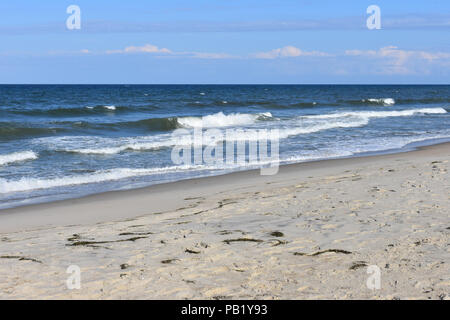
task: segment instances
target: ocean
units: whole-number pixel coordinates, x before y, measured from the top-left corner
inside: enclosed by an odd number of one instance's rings
[[[450,85],[0,85],[0,209],[78,197],[107,191],[137,188],[167,182],[257,168],[261,164],[255,163],[248,157],[231,165],[174,164],[171,156],[174,145],[190,143],[183,135],[174,136],[175,130],[182,129],[188,133],[196,129],[243,129],[245,139],[245,130],[276,129],[279,133],[279,162],[283,164],[406,150],[415,146],[450,141]]]

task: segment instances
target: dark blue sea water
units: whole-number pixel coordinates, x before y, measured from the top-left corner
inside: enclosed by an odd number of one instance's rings
[[[381,85],[288,85],[125,85],[1,85],[0,90],[0,208],[81,196],[105,191],[140,187],[158,183],[252,168],[253,164],[246,161],[230,166],[175,165],[170,158],[173,145],[182,142],[184,137],[173,137],[172,132],[179,128],[191,130],[201,125],[207,128],[278,129],[280,134],[280,163],[288,163],[357,155],[366,152],[377,152],[401,148],[413,143],[450,139],[450,86],[441,85],[413,86]]]

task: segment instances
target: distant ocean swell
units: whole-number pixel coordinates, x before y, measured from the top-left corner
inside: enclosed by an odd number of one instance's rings
[[[406,98],[396,99],[387,97],[383,98],[342,99],[326,101],[302,101],[291,103],[281,103],[275,100],[273,101],[268,100],[260,101],[245,100],[217,101],[203,101],[185,102],[186,106],[203,107],[212,107],[233,106],[240,107],[257,106],[269,109],[294,109],[311,108],[319,106],[332,106],[353,105],[357,106],[372,105],[388,106],[408,104],[449,104],[450,100],[446,98],[435,97],[433,98]],[[117,114],[131,113],[139,111],[144,112],[148,112],[160,109],[156,102],[149,101],[138,106],[114,105],[99,105],[71,107],[43,109],[28,109],[20,107],[12,108],[7,112],[11,114],[31,116],[48,117],[74,117],[102,115],[106,115],[113,112]]]

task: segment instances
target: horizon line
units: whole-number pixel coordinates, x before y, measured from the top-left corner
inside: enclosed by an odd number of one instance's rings
[[[155,86],[186,85],[199,86],[203,85],[216,86],[222,86],[226,85],[233,86],[244,86],[248,85],[263,86],[296,86],[303,85],[307,86],[330,85],[362,85],[366,86],[375,85],[442,85],[446,86],[450,85],[450,83],[0,83],[0,86],[16,85],[18,86],[33,85],[64,86],[75,85],[82,86],[95,85],[128,86],[149,86],[153,85]]]

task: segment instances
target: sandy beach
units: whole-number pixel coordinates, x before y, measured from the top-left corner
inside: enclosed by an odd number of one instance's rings
[[[450,147],[448,143],[402,153],[355,158],[319,161],[285,166],[275,176],[260,176],[258,170],[158,185],[136,190],[104,193],[83,198],[9,209],[0,211],[0,299],[450,299],[450,293],[450,198],[449,168]],[[68,290],[66,281],[70,274],[65,272],[70,265],[80,266],[81,274],[81,289]],[[369,265],[380,269],[380,289],[370,289],[366,286]]]

